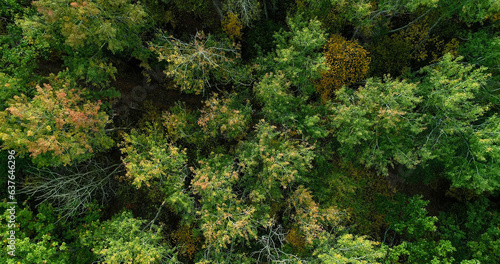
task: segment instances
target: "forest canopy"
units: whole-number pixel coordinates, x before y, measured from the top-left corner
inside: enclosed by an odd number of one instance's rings
[[[49,0],[27,1],[4,0],[0,4],[0,135],[2,186],[0,206],[1,263],[377,263],[386,264],[409,263],[500,263],[500,0],[419,0],[415,1],[319,0]]]

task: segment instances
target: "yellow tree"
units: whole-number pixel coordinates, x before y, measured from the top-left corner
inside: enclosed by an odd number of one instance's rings
[[[323,71],[321,80],[318,83],[317,88],[323,100],[326,101],[334,92],[343,86],[355,83],[364,79],[368,71],[370,62],[370,58],[367,51],[360,45],[352,41],[348,41],[339,35],[333,35],[325,46],[325,53],[326,63],[329,69],[325,71]]]

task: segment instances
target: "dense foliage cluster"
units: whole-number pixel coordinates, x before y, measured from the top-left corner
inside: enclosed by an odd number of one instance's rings
[[[333,92],[341,88],[345,85],[347,86],[351,84],[355,83],[364,79],[369,69],[370,58],[366,50],[358,44],[345,40],[342,36],[334,35],[325,46],[325,55],[326,63],[329,69],[323,73],[319,84],[318,91],[324,101],[328,100],[331,96]]]
[[[2,190],[0,204],[1,263],[343,263],[419,264],[438,263],[500,263],[500,88],[500,1],[414,0],[410,1],[364,0],[142,0],[50,0],[26,1],[0,0],[0,163]]]

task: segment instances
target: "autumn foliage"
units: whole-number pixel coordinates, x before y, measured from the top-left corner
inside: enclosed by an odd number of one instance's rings
[[[320,208],[318,204],[314,200],[311,191],[307,189],[303,186],[299,186],[291,196],[289,199],[289,207],[295,211],[293,218],[298,226],[302,234],[304,234],[306,244],[313,244],[314,239],[318,238],[320,234],[324,231],[324,227],[330,224],[337,224],[340,220],[340,212],[333,207],[324,209]]]
[[[222,21],[222,25],[224,30],[233,40],[237,40],[241,39],[243,33],[241,31],[243,27],[243,26],[237,15],[231,12],[228,12],[226,18]]]
[[[331,97],[335,91],[345,85],[349,85],[363,80],[368,72],[371,59],[370,58],[367,51],[361,46],[355,42],[346,40],[341,35],[333,35],[325,46],[325,50],[324,54],[326,59],[326,63],[329,69],[322,73],[322,77],[318,84],[317,89],[324,101]]]
[[[176,230],[171,234],[173,241],[180,246],[179,254],[191,260],[194,259],[195,254],[201,249],[202,239],[202,235],[195,236],[195,232],[193,232],[193,227],[186,225],[182,225]]]
[[[227,139],[234,139],[241,138],[249,127],[251,116],[250,117],[251,108],[247,101],[247,105],[241,109],[236,107],[240,104],[237,99],[237,94],[233,94],[225,98],[219,99],[218,95],[214,94],[212,98],[208,99],[205,103],[205,107],[201,111],[201,116],[198,121],[198,124],[206,134],[212,137],[221,136]]]
[[[80,160],[89,157],[97,149],[105,149],[110,147],[113,142],[105,133],[104,129],[109,117],[101,109],[101,101],[94,102],[86,101],[83,97],[82,92],[61,81],[57,81],[52,84],[44,84],[43,88],[37,85],[35,96],[30,100],[26,95],[14,96],[9,102],[9,107],[4,111],[0,113],[0,136],[3,141],[3,148],[12,148],[23,154],[30,154],[34,162],[40,165],[66,165],[76,160]]]
[[[500,0],[417,0],[407,1],[336,0],[0,0],[0,169],[7,177],[0,177],[0,185],[8,186],[0,194],[0,241],[8,253],[0,254],[0,263],[48,263],[67,264],[94,263],[251,264],[256,263],[317,264],[445,264],[500,263],[500,165],[500,30]],[[15,256],[9,251],[15,230]]]

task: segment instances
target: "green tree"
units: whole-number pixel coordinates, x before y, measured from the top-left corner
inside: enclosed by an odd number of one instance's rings
[[[307,181],[306,174],[311,165],[314,154],[310,145],[288,137],[286,133],[281,133],[262,120],[257,126],[252,139],[241,144],[235,151],[235,156],[213,153],[207,158],[201,159],[192,169],[194,177],[191,183],[195,195],[200,197],[199,224],[205,238],[205,243],[212,260],[221,258],[227,254],[244,253],[235,249],[248,247],[257,249],[253,254],[259,254],[259,259],[275,260],[290,257],[284,248],[286,232],[282,227],[296,228],[306,244],[311,246],[328,225],[334,226],[339,220],[339,212],[332,208],[323,209],[314,200],[311,191],[299,184]],[[269,240],[280,239],[279,244]]]
[[[26,38],[23,34],[22,29],[12,22],[7,29],[8,31],[6,35],[0,35],[0,67],[5,75],[2,78],[6,77],[15,79],[19,85],[15,91],[11,89],[15,87],[10,87],[0,93],[7,98],[9,98],[13,95],[23,92],[28,92],[29,87],[33,86],[34,81],[39,81],[40,77],[36,70],[38,67],[41,59],[48,59],[50,55],[50,44],[43,39],[38,39],[34,40]],[[9,91],[15,92],[12,94],[5,94]]]
[[[339,152],[352,160],[356,159],[369,166],[375,167],[381,172],[387,175],[387,167],[402,164],[411,169],[420,164],[420,169],[430,164],[440,164],[444,169],[444,175],[449,178],[454,186],[470,188],[482,192],[498,189],[498,135],[493,132],[498,128],[497,116],[488,112],[489,106],[477,99],[480,90],[484,88],[489,75],[484,72],[485,68],[478,68],[460,63],[461,57],[454,59],[448,54],[436,65],[423,68],[420,72],[423,76],[414,84],[403,82],[386,80],[385,84],[369,80],[365,86],[354,92],[346,89],[341,89],[337,94],[338,103],[332,106],[333,113],[332,118],[335,134],[340,144]]]
[[[389,249],[387,259],[394,262],[403,259],[407,259],[407,263],[455,263],[452,254],[456,249],[449,240],[441,239],[437,236],[437,228],[436,223],[439,219],[436,217],[427,216],[427,211],[425,207],[430,202],[422,200],[422,196],[415,196],[407,198],[403,195],[399,194],[393,203],[386,204],[385,212],[387,212],[386,216],[387,220],[390,225],[388,230],[392,230],[403,237],[401,237],[402,242]]]
[[[264,201],[275,200],[279,200],[283,198],[283,191],[291,188],[298,183],[305,181],[305,175],[312,165],[312,161],[314,157],[313,146],[290,137],[287,132],[281,132],[263,120],[258,123],[255,130],[255,138],[242,144],[237,153],[240,170],[246,177],[242,180],[245,191],[252,203],[260,204]],[[262,206],[270,206],[266,204]]]
[[[133,217],[130,212],[124,211],[116,215],[110,220],[100,223],[97,221],[92,223],[92,227],[88,228],[92,231],[83,233],[79,238],[82,244],[92,248],[92,252],[98,256],[98,260],[104,263],[134,263],[138,262],[145,263],[161,263],[167,259],[175,264],[176,260],[176,254],[174,250],[161,243],[161,229],[153,225],[146,231],[143,227],[145,221]]]
[[[499,154],[499,136],[494,133],[498,128],[498,117],[488,113],[490,106],[478,99],[481,90],[491,88],[485,84],[490,75],[485,73],[485,68],[475,68],[471,65],[460,64],[461,57],[454,59],[449,55],[445,55],[437,66],[424,68],[419,72],[426,73],[419,86],[418,94],[424,97],[420,107],[426,129],[420,137],[420,146],[424,159],[434,159],[438,161],[444,166],[446,175],[452,182],[454,186],[474,189],[479,192],[499,189],[500,180],[498,174],[500,167],[497,158]]]
[[[254,90],[257,101],[262,104],[264,117],[273,124],[281,126],[305,137],[314,139],[326,137],[327,133],[321,124],[321,108],[307,102],[316,92],[314,81],[321,78],[321,71],[326,69],[324,57],[319,51],[326,41],[326,33],[321,27],[321,23],[317,20],[306,21],[300,14],[294,17],[288,17],[287,21],[290,31],[281,30],[274,35],[276,42],[276,52],[271,52],[267,56],[256,59],[254,66],[261,78],[260,82],[254,84]]]
[[[295,133],[301,134],[313,138],[320,138],[325,137],[328,133],[326,129],[322,126],[319,110],[307,103],[307,96],[295,96],[292,91],[291,83],[281,71],[277,73],[270,73],[263,76],[260,81],[254,85],[254,90],[257,101],[263,105],[262,112],[265,118],[274,124],[282,126],[287,129],[291,129]]]
[[[165,196],[165,201],[179,212],[190,213],[193,207],[191,199],[184,188],[185,180],[187,176],[187,168],[186,164],[187,160],[186,150],[177,147],[164,136],[164,132],[160,124],[148,124],[146,128],[142,131],[138,130],[133,130],[128,134],[124,134],[124,141],[120,144],[123,155],[122,159],[126,170],[126,176],[138,189],[143,186],[150,187],[153,185],[158,186],[162,189]]]
[[[325,234],[320,239],[320,245],[315,249],[314,254],[319,259],[319,263],[350,263],[357,264],[370,263],[379,264],[385,255],[384,247],[379,247],[379,242],[372,241],[363,236],[357,236],[350,234],[344,234],[337,237],[331,235]]]
[[[420,9],[433,10],[437,10],[442,18],[455,16],[465,23],[470,23],[482,22],[487,19],[498,13],[500,9],[500,5],[497,1],[481,0],[475,1],[427,0],[410,0],[398,1],[384,0],[373,2],[366,0],[344,1],[346,0],[325,0],[319,1],[305,0],[312,9],[324,8],[326,2],[338,12],[342,19],[348,21],[357,27],[364,26],[373,26],[374,23],[383,16],[396,17],[401,14],[415,12]],[[425,15],[416,19],[417,21],[430,12],[424,12]]]
[[[23,37],[30,43],[37,45],[43,45],[63,60],[69,75],[76,80],[83,80],[89,85],[101,88],[107,88],[116,71],[115,67],[109,62],[109,58],[104,55],[105,50],[115,54],[128,56],[141,47],[140,31],[145,27],[145,13],[139,4],[132,4],[130,0],[108,1],[110,0],[82,1],[59,0],[55,1],[41,0],[31,3],[37,9],[37,14],[27,15],[15,22],[22,30]]]
[[[418,134],[425,128],[421,118],[415,111],[418,104],[423,100],[415,94],[418,88],[416,84],[412,84],[405,81],[393,80],[387,76],[383,82],[377,79],[368,79],[366,85],[355,91],[345,87],[339,90],[336,95],[336,103],[332,105],[333,113],[331,122],[334,129],[334,134],[340,145],[339,151],[341,155],[353,161],[357,161],[386,173],[389,166],[393,167],[397,164],[404,164],[409,167],[413,167],[421,162],[415,142]]]
[[[17,207],[12,211],[12,206],[3,201],[1,205],[3,213],[0,216],[1,224],[1,233],[2,245],[5,251],[0,256],[1,262],[12,264],[20,261],[34,263],[54,262],[61,263],[70,263],[70,249],[65,242],[61,242],[56,234],[50,234],[56,232],[56,227],[54,223],[57,221],[57,217],[50,211],[51,207],[43,206],[38,210],[41,212],[34,216],[32,211],[27,208],[22,208]],[[9,222],[11,214],[15,215],[15,222]],[[14,256],[6,254],[13,251]],[[8,247],[13,244],[13,248]],[[26,206],[25,202],[22,206]],[[15,243],[8,243],[11,241]]]
[[[445,15],[451,16],[452,15],[458,16],[460,20],[468,24],[477,23],[482,23],[486,20],[499,13],[500,11],[500,4],[497,0],[491,1],[487,0],[465,1],[464,0],[458,1],[442,0],[438,2],[438,7],[442,10],[441,12]]]
[[[128,0],[110,1],[106,0],[90,1],[79,1],[59,0],[55,1],[43,0],[33,2],[34,7],[36,7],[40,15],[27,18],[18,22],[24,30],[27,37],[32,38],[41,37],[46,38],[55,44],[64,44],[72,48],[92,47],[95,51],[98,47],[105,47],[113,53],[121,51],[128,48],[134,48],[138,46],[140,42],[139,33],[144,24],[145,13],[139,4],[133,4]]]
[[[289,27],[289,31],[281,30],[274,35],[276,46],[276,52],[268,54],[268,56],[257,60],[257,69],[262,75],[271,72],[277,73],[282,72],[295,88],[299,90],[302,95],[310,96],[316,91],[312,81],[321,78],[320,71],[326,69],[324,56],[318,52],[324,45],[326,41],[326,34],[319,21],[312,19],[308,21],[300,15],[287,18],[287,24]]]
[[[31,210],[29,206],[26,202],[20,203],[16,207],[14,213],[11,209],[13,205],[2,202],[0,205],[1,210],[0,219],[2,223],[0,229],[2,244],[6,251],[0,255],[1,262],[10,264],[19,263],[89,263],[95,260],[95,255],[90,252],[90,248],[79,243],[78,238],[80,233],[88,231],[86,226],[99,218],[99,209],[93,204],[87,204],[87,212],[79,217],[74,219],[70,222],[60,221],[61,215],[56,213],[51,204],[47,203],[43,203],[38,206],[36,210]],[[10,256],[6,253],[11,236],[11,231],[14,231],[15,241],[15,256]],[[15,225],[11,220],[11,215],[15,213]]]
[[[439,234],[440,232],[442,239],[446,239],[451,241],[453,246],[457,249],[453,254],[454,258],[458,261],[474,260],[478,263],[495,263],[500,261],[500,232],[499,228],[500,224],[500,216],[493,203],[484,197],[480,197],[475,201],[467,201],[465,204],[466,210],[464,210],[463,205],[458,203],[452,206],[448,212],[441,212],[440,217]]]
[[[228,250],[228,244],[231,248],[235,245],[246,243],[249,246],[249,241],[256,238],[257,232],[258,222],[263,220],[263,216],[256,215],[256,209],[254,205],[248,204],[233,191],[234,186],[239,180],[239,174],[235,167],[232,158],[227,155],[218,154],[213,156],[206,160],[201,160],[198,162],[199,168],[196,169],[192,168],[194,175],[192,183],[194,193],[202,197],[199,202],[201,203],[201,208],[198,212],[200,219],[200,227],[206,240],[206,245],[218,253]]]

